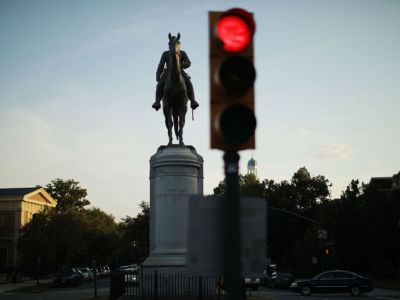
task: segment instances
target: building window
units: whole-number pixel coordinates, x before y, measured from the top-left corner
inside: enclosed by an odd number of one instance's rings
[[[0,212],[0,238],[13,238],[14,236],[14,213],[12,212]]]
[[[7,250],[9,249],[2,247],[0,249],[0,266],[6,266],[7,264]]]

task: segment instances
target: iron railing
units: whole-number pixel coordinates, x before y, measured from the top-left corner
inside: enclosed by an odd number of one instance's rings
[[[167,299],[222,299],[222,293],[221,288],[218,284],[217,277],[195,276],[183,274],[160,274],[156,271],[150,274],[135,273],[137,280],[132,280],[133,273],[113,272],[110,277],[111,282],[110,287],[110,299],[117,299],[123,295],[123,298],[150,299],[156,299],[160,300]]]

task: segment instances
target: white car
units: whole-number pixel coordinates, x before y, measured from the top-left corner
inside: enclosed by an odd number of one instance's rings
[[[78,270],[82,273],[84,277],[84,281],[91,281],[93,280],[93,276],[89,269],[90,268],[76,268],[76,270]]]
[[[260,283],[260,279],[258,278],[245,278],[244,280],[246,289],[247,288],[251,288],[253,290],[258,290]]]

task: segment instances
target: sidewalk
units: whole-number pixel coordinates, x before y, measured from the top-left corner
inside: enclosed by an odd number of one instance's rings
[[[19,281],[15,284],[11,283],[0,283],[0,294],[5,292],[11,290],[24,287],[32,286],[36,286],[37,282],[36,279],[31,279],[29,280]],[[42,283],[46,283],[54,281],[54,278],[47,278],[43,279],[40,279],[39,283],[42,284]]]

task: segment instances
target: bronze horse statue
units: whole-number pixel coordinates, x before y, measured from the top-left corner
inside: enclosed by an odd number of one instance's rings
[[[169,72],[165,81],[162,101],[163,105],[163,111],[165,118],[165,122],[168,132],[169,141],[168,145],[171,145],[173,140],[172,133],[172,125],[174,129],[177,140],[179,140],[179,145],[184,145],[183,140],[183,128],[185,124],[185,118],[187,110],[187,105],[188,99],[185,81],[181,73],[180,58],[180,34],[178,33],[177,37],[169,35]]]

